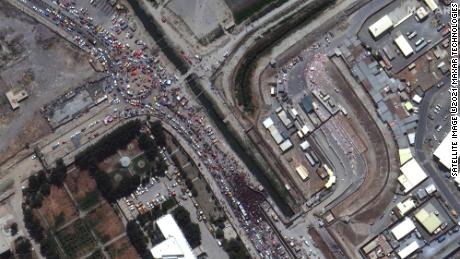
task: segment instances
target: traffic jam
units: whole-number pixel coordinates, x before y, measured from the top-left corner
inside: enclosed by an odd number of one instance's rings
[[[95,24],[94,19],[88,15],[88,9],[84,6],[76,6],[83,4],[70,1],[54,1],[50,2],[35,0],[18,0],[52,23],[60,30],[65,31],[73,40],[76,45],[91,55],[91,60],[99,63],[110,81],[104,89],[109,100],[114,107],[112,117],[117,118],[130,118],[136,116],[149,114],[169,125],[189,143],[201,160],[201,165],[204,165],[214,178],[222,193],[238,219],[240,226],[245,232],[262,258],[289,258],[286,249],[280,242],[273,229],[263,217],[260,204],[266,200],[266,196],[263,191],[253,187],[247,170],[232,154],[228,154],[219,147],[219,139],[214,130],[207,122],[206,115],[202,110],[191,105],[176,76],[168,71],[160,61],[158,57],[152,56],[148,46],[141,40],[135,38],[135,31],[129,26],[127,14],[120,15],[116,14],[111,17],[110,22],[103,25]]]

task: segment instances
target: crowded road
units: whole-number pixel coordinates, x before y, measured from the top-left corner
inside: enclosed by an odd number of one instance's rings
[[[212,175],[220,190],[227,197],[227,203],[237,217],[241,227],[252,242],[261,258],[284,258],[288,257],[286,250],[281,244],[270,225],[264,220],[259,204],[265,200],[265,193],[258,189],[246,167],[239,161],[233,153],[224,151],[222,147],[226,143],[219,143],[222,138],[209,122],[206,115],[187,94],[173,71],[168,71],[157,56],[152,56],[149,46],[141,40],[136,38],[134,32],[129,27],[126,17],[113,15],[106,24],[95,24],[95,18],[88,16],[88,3],[77,3],[69,1],[40,1],[16,0],[34,11],[40,16],[52,22],[58,30],[65,31],[79,48],[89,53],[93,62],[99,62],[107,76],[107,83],[104,90],[113,109],[107,109],[112,114],[106,114],[117,119],[126,119],[137,116],[149,114],[161,120],[169,125],[187,141],[201,160],[201,166],[205,166]]]

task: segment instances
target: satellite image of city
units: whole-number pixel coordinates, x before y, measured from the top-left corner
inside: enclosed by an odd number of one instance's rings
[[[459,46],[459,0],[0,0],[0,259],[388,259],[460,259],[460,194],[458,118]]]

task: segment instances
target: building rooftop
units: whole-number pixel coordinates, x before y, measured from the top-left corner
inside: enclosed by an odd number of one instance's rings
[[[416,229],[416,227],[413,221],[409,217],[405,217],[405,219],[397,225],[391,229],[391,232],[396,239],[396,240],[400,240],[401,239]]]
[[[193,253],[192,250],[179,227],[171,214],[167,214],[156,221],[158,227],[165,238],[165,240],[159,244],[154,247],[150,250],[152,255],[156,259],[196,259],[196,257]]]
[[[428,233],[433,234],[434,234],[437,229],[442,225],[442,221],[436,214],[436,209],[433,204],[429,203],[426,205],[416,213],[415,212],[415,217],[419,223],[423,226]]]
[[[404,192],[407,193],[410,191],[419,184],[425,180],[428,176],[419,164],[415,159],[411,159],[411,160],[405,163],[400,169],[400,170],[402,174],[398,177],[398,181],[402,184],[404,188]]]
[[[406,57],[410,56],[414,51],[413,49],[407,40],[403,35],[399,35],[394,41],[395,43],[403,54]]]
[[[388,15],[385,15],[370,26],[369,27],[369,31],[374,38],[378,38],[379,36],[393,27],[393,23],[391,19]]]
[[[19,108],[19,103],[25,99],[28,98],[28,93],[24,90],[16,91],[10,90],[5,94],[10,104],[12,109],[15,110],[18,108]]]
[[[434,156],[438,159],[440,163],[448,169],[451,169],[452,163],[452,162],[450,154],[451,153],[452,131],[450,131],[447,135],[436,149],[434,153]]]

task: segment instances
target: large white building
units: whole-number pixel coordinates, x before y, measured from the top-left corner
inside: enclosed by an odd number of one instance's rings
[[[394,41],[395,43],[403,54],[405,58],[406,57],[407,57],[414,53],[414,51],[410,44],[407,40],[403,35],[399,35]]]
[[[156,221],[158,227],[165,238],[165,240],[153,247],[150,251],[154,259],[196,259],[196,257],[193,253],[191,248],[184,236],[181,230],[175,221],[171,214],[167,214]]]
[[[416,227],[414,223],[411,218],[407,217],[404,220],[397,225],[391,229],[391,232],[396,239],[398,241],[403,238],[416,229]]]
[[[426,173],[415,159],[411,159],[411,160],[405,163],[400,169],[400,170],[402,174],[398,177],[398,181],[403,185],[404,189],[404,193],[408,193],[409,192],[428,177]]]
[[[369,31],[374,38],[377,38],[387,31],[393,27],[393,23],[391,19],[388,15],[385,15],[370,26],[368,27]]]
[[[452,165],[452,162],[450,152],[451,154],[452,131],[449,131],[448,135],[445,137],[441,143],[437,148],[434,153],[434,156],[438,159],[440,163],[448,169],[450,170]]]

